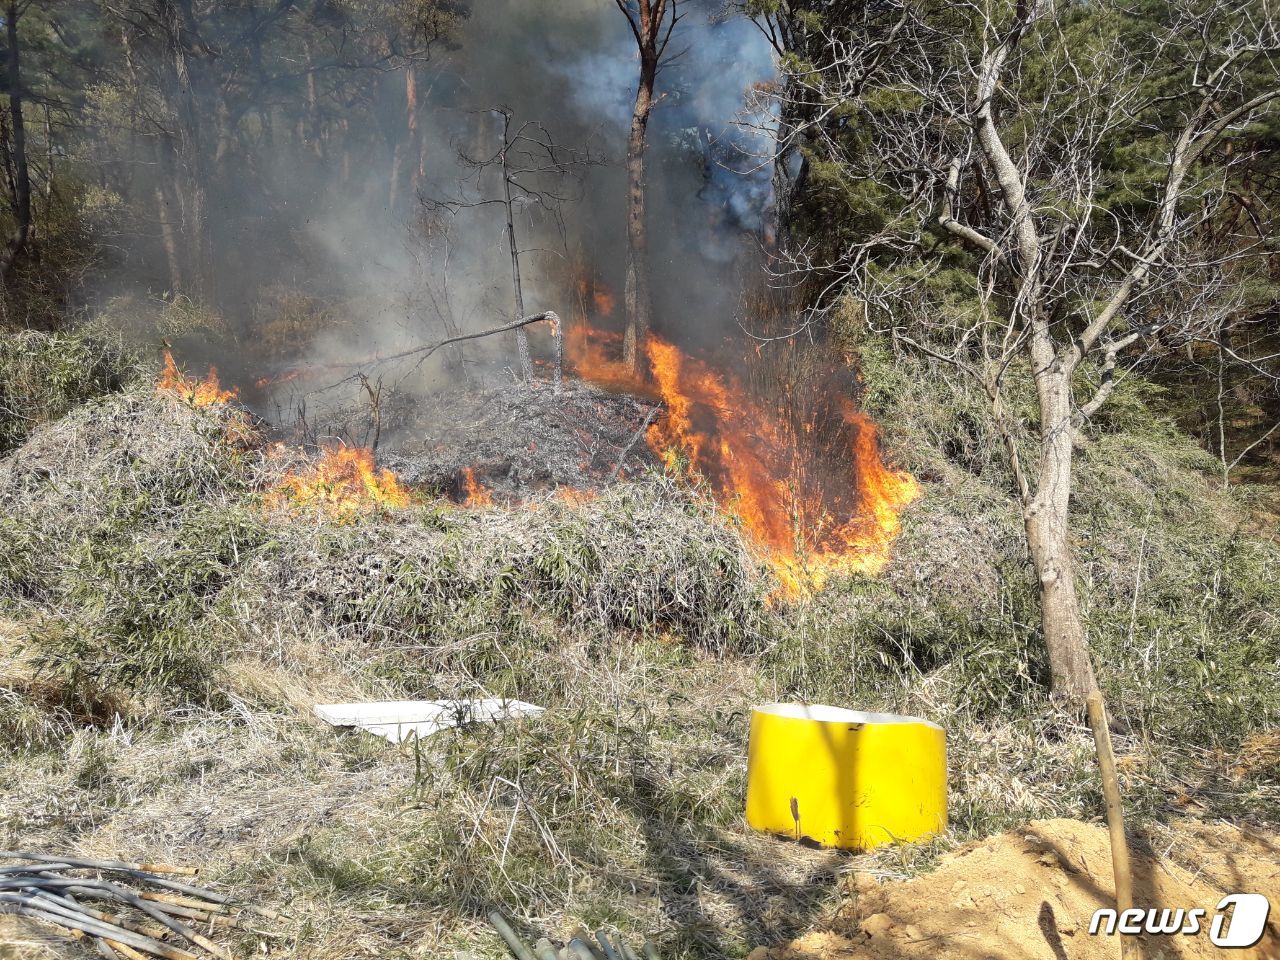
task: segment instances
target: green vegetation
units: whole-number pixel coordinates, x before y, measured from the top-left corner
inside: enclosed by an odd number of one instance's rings
[[[60,418],[73,407],[107,392],[121,389],[136,373],[137,361],[125,347],[118,335],[65,333],[45,334],[31,329],[0,336],[0,456],[18,446],[39,424]]]

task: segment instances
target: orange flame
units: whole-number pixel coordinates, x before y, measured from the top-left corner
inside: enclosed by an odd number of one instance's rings
[[[487,506],[493,505],[493,499],[490,491],[476,479],[474,468],[468,467],[463,469],[461,479],[465,505],[470,507]]]
[[[900,511],[921,494],[918,483],[907,473],[884,466],[873,422],[846,400],[835,401],[827,419],[835,423],[818,422],[816,413],[794,427],[785,409],[769,410],[735,380],[651,333],[645,345],[651,380],[664,403],[665,413],[648,428],[647,443],[671,471],[686,466],[689,473],[704,482],[722,507],[736,515],[777,576],[785,596],[795,598],[823,588],[835,574],[880,573],[888,563],[891,544],[900,531]],[[616,384],[624,380],[621,364],[607,358],[607,336],[581,329],[566,340],[575,371],[586,378]],[[822,450],[818,435],[834,437],[832,449]],[[632,389],[647,387],[627,373]]]
[[[208,375],[202,380],[188,377],[178,369],[170,350],[164,350],[164,365],[161,377],[156,386],[157,393],[172,395],[195,407],[205,407],[218,403],[224,403],[236,398],[239,392],[234,388],[224,390],[221,387],[216,368],[210,367]]]
[[[302,376],[302,371],[298,370],[292,370],[276,375],[269,375],[260,377],[255,380],[255,387],[259,389],[265,389],[269,387],[293,382]]]
[[[613,315],[616,305],[616,297],[609,289],[598,283],[597,283],[593,295],[593,303],[598,314],[605,316]]]
[[[335,445],[324,450],[320,458],[304,470],[289,470],[274,490],[267,495],[267,507],[319,508],[336,517],[347,518],[366,509],[404,507],[410,503],[410,494],[392,470],[375,467],[373,454],[369,448]]]

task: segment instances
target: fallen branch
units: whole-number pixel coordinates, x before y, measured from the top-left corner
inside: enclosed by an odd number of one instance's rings
[[[386,355],[377,354],[357,360],[323,365],[319,370],[324,371],[354,370],[374,363],[384,363],[417,356],[421,362],[443,347],[462,342],[512,331],[539,322],[549,322],[555,342],[555,353],[553,383],[558,393],[562,379],[563,359],[563,326],[558,314],[553,311],[545,311],[501,325],[472,333],[458,335],[430,344],[422,345]],[[361,377],[361,373],[357,372],[334,382],[307,392],[307,396],[323,393]],[[301,370],[296,368],[266,379],[271,380],[292,379],[294,374],[300,374]]]
[[[507,324],[471,333],[453,336],[432,344],[415,347],[384,356],[380,355],[365,360],[332,364],[336,368],[354,368],[370,362],[388,362],[413,356],[420,356],[424,359],[443,347],[456,343],[485,337],[512,331],[534,323],[546,321],[551,324],[554,335],[558,341],[562,338],[560,317],[553,311],[546,311],[521,318]],[[556,372],[556,381],[560,379],[560,365],[558,361]],[[562,357],[562,345],[557,346],[557,357]]]
[[[621,472],[625,461],[631,450],[644,434],[658,413],[663,408],[659,405],[652,408],[641,425],[632,436],[624,448],[609,479],[615,481]]]

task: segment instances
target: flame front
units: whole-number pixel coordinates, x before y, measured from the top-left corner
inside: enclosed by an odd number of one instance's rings
[[[401,485],[395,473],[389,469],[376,467],[370,448],[335,445],[325,449],[320,458],[303,470],[289,470],[266,498],[267,507],[317,507],[336,517],[345,518],[367,509],[404,507],[410,503],[410,492]]]
[[[211,366],[205,379],[191,378],[179,370],[170,351],[164,350],[164,365],[161,377],[156,386],[157,393],[175,396],[194,407],[205,407],[218,403],[224,403],[236,398],[239,392],[234,388],[222,390],[216,368]]]
[[[802,415],[795,409],[804,405],[787,393],[774,409],[758,401],[740,382],[651,333],[645,346],[651,382],[644,384],[609,357],[610,335],[598,333],[582,321],[566,340],[575,371],[586,378],[639,390],[657,390],[666,412],[648,428],[647,444],[671,471],[684,467],[707,486],[722,508],[736,515],[777,576],[785,596],[795,598],[823,588],[835,574],[878,574],[889,562],[891,544],[899,533],[901,510],[920,495],[920,485],[907,473],[886,467],[881,457],[875,424],[846,398],[829,396]]]
[[[476,479],[474,468],[468,467],[463,469],[461,477],[462,492],[464,496],[464,505],[469,507],[486,506],[491,506],[493,502],[492,493]]]

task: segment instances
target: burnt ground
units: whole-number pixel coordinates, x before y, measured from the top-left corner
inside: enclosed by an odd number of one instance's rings
[[[620,479],[638,474],[658,463],[646,445],[642,428],[659,407],[654,401],[604,390],[579,380],[566,379],[557,393],[549,383],[515,384],[474,391],[437,394],[414,406],[379,452],[379,461],[397,472],[401,480],[461,499],[465,498],[465,470],[472,469],[475,480],[502,500],[556,487],[596,490],[610,483],[621,459]]]

